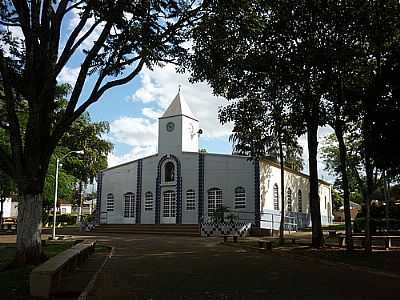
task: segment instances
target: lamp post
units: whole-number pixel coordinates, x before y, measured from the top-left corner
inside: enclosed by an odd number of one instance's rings
[[[64,155],[61,159],[57,158],[56,161],[56,165],[55,184],[55,189],[54,202],[53,221],[53,228],[52,239],[55,240],[56,236],[56,220],[57,210],[58,190],[58,178],[60,162],[64,159],[69,155],[73,153],[79,154],[83,154],[85,152],[81,150],[77,150],[79,151],[71,151]]]

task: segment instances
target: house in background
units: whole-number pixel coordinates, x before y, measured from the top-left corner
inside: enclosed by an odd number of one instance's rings
[[[351,220],[355,220],[356,217],[359,211],[360,212],[361,210],[361,205],[354,202],[350,201],[350,208]],[[345,221],[344,212],[344,206],[342,206],[338,209],[333,211],[334,219],[335,222],[343,222]]]
[[[14,199],[11,198],[6,198],[4,202],[3,203],[3,219],[8,218],[16,219],[18,214],[18,202],[12,200]]]
[[[72,204],[67,202],[63,200],[59,200],[57,204],[57,213],[64,214],[71,214],[72,212]]]

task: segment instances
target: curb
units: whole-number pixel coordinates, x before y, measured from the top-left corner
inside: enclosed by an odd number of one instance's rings
[[[108,254],[100,267],[93,276],[85,288],[82,292],[77,299],[78,300],[86,300],[87,298],[87,297],[93,288],[98,276],[103,269],[105,265],[108,261],[113,255],[114,249],[114,247],[112,247],[110,252],[109,255]]]

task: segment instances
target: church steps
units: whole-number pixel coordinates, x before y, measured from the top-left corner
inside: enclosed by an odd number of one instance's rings
[[[196,236],[200,236],[199,226],[196,224],[139,224],[102,224],[97,226],[96,227],[95,232],[102,233],[110,233],[133,234],[154,234],[175,235]]]

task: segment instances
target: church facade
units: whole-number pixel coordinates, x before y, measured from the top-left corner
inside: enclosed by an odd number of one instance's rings
[[[192,112],[179,92],[159,121],[158,144],[158,153],[153,155],[103,170],[98,176],[97,221],[101,224],[194,224],[210,221],[216,208],[223,206],[241,222],[251,222],[257,227],[279,229],[281,203],[280,169],[277,163],[267,160],[250,160],[245,156],[207,153],[199,151],[199,137],[202,132],[199,126],[199,121]],[[309,191],[308,176],[285,168],[285,207],[286,223],[295,228],[310,225],[309,206]],[[320,180],[319,189],[322,223],[327,224],[332,221],[331,185]]]

